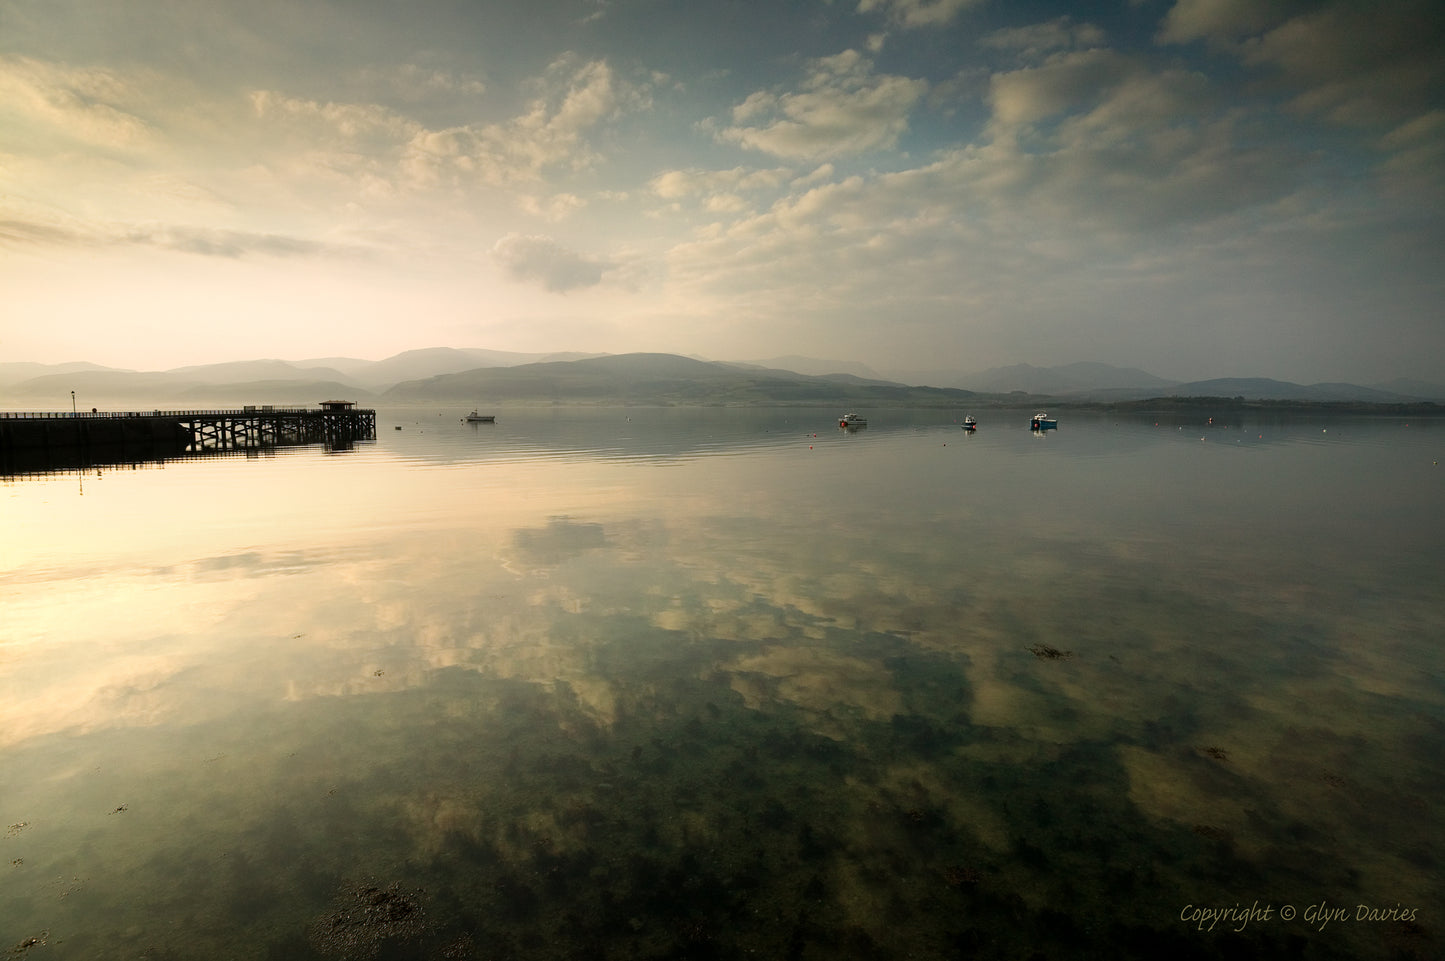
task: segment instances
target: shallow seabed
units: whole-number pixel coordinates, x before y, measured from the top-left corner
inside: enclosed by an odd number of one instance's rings
[[[870,411],[867,430],[840,432],[834,410],[500,410],[497,425],[464,425],[461,411],[382,411],[378,440],[342,453],[308,449],[6,480],[0,491],[0,877],[0,949],[28,958],[1432,958],[1445,954],[1445,849],[1433,803],[1445,793],[1443,425],[1392,419],[1167,421],[1062,413],[1059,430],[1031,435],[1027,412],[990,412],[973,435],[943,412]]]

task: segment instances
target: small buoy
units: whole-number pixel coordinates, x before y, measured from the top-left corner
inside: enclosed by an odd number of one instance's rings
[[[1322,433],[1327,433],[1327,429],[1322,429]]]

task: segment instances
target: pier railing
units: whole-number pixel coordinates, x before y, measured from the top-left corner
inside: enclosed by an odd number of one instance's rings
[[[218,409],[127,411],[79,411],[75,412],[53,411],[30,412],[0,411],[0,419],[32,420],[37,419],[114,419],[152,417],[212,417],[245,416],[259,414],[271,414],[294,415],[322,413],[318,409],[301,407],[250,406],[242,408]]]

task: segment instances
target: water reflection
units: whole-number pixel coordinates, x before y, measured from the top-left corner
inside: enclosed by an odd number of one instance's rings
[[[1438,483],[1418,446],[1278,444],[1248,457],[1159,438],[1151,426],[1070,420],[1040,446],[1022,429],[960,442],[956,425],[928,422],[738,444],[728,457],[700,453],[694,437],[648,441],[656,456],[597,455],[531,426],[504,457],[478,456],[465,426],[406,437],[333,464],[298,457],[128,478],[72,519],[78,501],[40,483],[6,490],[6,658],[0,676],[0,756],[5,764],[3,863],[11,865],[0,914],[61,958],[135,954],[249,957],[891,956],[1282,953],[1303,942],[1316,958],[1426,956],[1440,935],[1427,913],[1412,927],[1257,927],[1224,940],[1178,922],[1183,905],[1245,901],[1440,904],[1440,841],[1426,813],[1445,781],[1440,650]],[[757,437],[747,418],[717,433]]]

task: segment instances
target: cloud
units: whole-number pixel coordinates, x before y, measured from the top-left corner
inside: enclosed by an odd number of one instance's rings
[[[1159,40],[1164,43],[1186,43],[1197,40],[1227,42],[1258,33],[1276,25],[1304,5],[1298,0],[1178,0],[1166,15],[1159,33]]]
[[[1129,57],[1108,49],[1091,50],[1054,54],[1043,65],[994,75],[990,83],[988,98],[993,110],[994,124],[1006,127],[1029,124],[1050,118],[1096,99],[1131,74],[1143,68]]]
[[[1445,76],[1445,8],[1431,0],[1398,0],[1389,4],[1369,5],[1342,2],[1296,17],[1272,29],[1242,49],[1242,58],[1250,65],[1273,68],[1302,90],[1292,104],[1301,111],[1320,114],[1337,123],[1363,125],[1396,121],[1440,105]]]
[[[103,148],[132,149],[149,143],[155,134],[152,126],[136,112],[143,95],[135,85],[117,73],[99,68],[81,69],[31,58],[0,58],[0,117],[9,112],[14,119],[49,136],[58,136]]]
[[[1321,115],[1334,122],[1349,125],[1396,123],[1440,105],[1440,93],[1445,87],[1445,8],[1433,0],[1398,0],[1383,4],[1363,4],[1348,0],[1320,3],[1285,0],[1263,3],[1246,0],[1180,0],[1168,13],[1158,38],[1163,43],[1186,43],[1202,39],[1237,56],[1244,64],[1268,71],[1288,89],[1295,90],[1290,106],[1303,113]]]
[[[584,137],[591,128],[626,109],[642,109],[649,103],[646,89],[620,81],[604,60],[579,64],[570,55],[552,63],[543,82],[544,92],[530,103],[525,113],[504,123],[419,131],[406,146],[403,164],[414,180],[424,184],[477,180],[494,185],[507,185],[539,180],[546,169],[557,167],[583,169],[600,160]]]
[[[942,150],[923,166],[838,180],[828,164],[788,185],[790,193],[760,213],[700,231],[668,254],[668,272],[680,289],[729,300],[737,317],[774,314],[783,302],[799,318],[854,310],[858,304],[912,304],[920,317],[949,302],[956,317],[976,308],[1000,316],[1026,310],[1029,298],[1048,299],[1046,310],[1067,309],[1066,278],[1088,270],[1127,271],[1143,253],[1159,250],[1168,270],[1181,270],[1190,238],[1240,228],[1296,189],[1309,167],[1307,156],[1290,147],[1285,137],[1218,95],[1205,75],[1176,67],[1160,68],[1149,60],[1103,49],[1054,53],[1041,65],[994,76],[987,139]],[[697,183],[680,175],[653,186],[682,196]],[[1399,133],[1425,148],[1434,139],[1430,128]]]
[[[60,226],[18,219],[0,219],[0,244],[13,246],[48,245],[60,245],[69,246],[87,243],[85,236]]]
[[[133,228],[124,235],[124,242],[155,246],[198,255],[235,259],[254,254],[284,258],[356,253],[360,248],[342,247],[308,239],[283,235],[233,230],[182,226],[161,226],[150,228]]]
[[[691,169],[667,171],[654,177],[649,185],[653,193],[660,198],[677,201],[687,198],[699,197],[706,208],[714,212],[735,212],[746,209],[746,202],[736,193],[774,190],[785,184],[793,174],[788,168],[754,169],[735,167],[727,170],[709,170]]]
[[[857,9],[859,13],[867,13],[875,10],[885,12],[891,20],[905,27],[914,28],[941,25],[950,22],[963,10],[983,4],[983,0],[860,0]]]
[[[1428,112],[1392,130],[1382,138],[1380,147],[1391,154],[1378,168],[1384,187],[1390,193],[1409,200],[1416,205],[1433,205],[1438,209],[1445,207],[1445,141],[1445,109]]]
[[[1092,24],[1075,22],[1067,15],[1053,20],[1028,26],[998,30],[985,36],[979,41],[981,45],[995,49],[1015,52],[1026,59],[1034,59],[1052,51],[1097,47],[1105,42],[1106,36],[1103,30]]]
[[[526,212],[542,219],[554,222],[563,220],[587,205],[587,201],[573,194],[563,192],[545,198],[529,195],[522,195],[517,198],[518,206]]]
[[[548,291],[561,292],[594,286],[601,282],[603,272],[611,266],[604,262],[587,258],[549,237],[524,235],[512,233],[500,238],[492,249],[491,256],[515,280],[538,282]]]
[[[552,169],[581,170],[601,160],[588,141],[589,131],[627,110],[646,109],[648,90],[619,80],[604,60],[583,62],[568,54],[555,60],[541,77],[529,83],[536,93],[520,114],[504,121],[434,128],[378,104],[322,102],[291,97],[264,89],[251,94],[252,111],[268,132],[256,149],[279,169],[306,170],[332,179],[347,178],[365,195],[382,196],[400,189],[430,189],[483,185],[506,187],[540,183]],[[471,97],[480,92],[480,83],[437,72],[424,74],[417,68],[404,68],[398,77]],[[553,219],[578,205],[565,200],[544,206]]]
[[[354,257],[367,254],[366,248],[281,234],[172,224],[128,224],[115,222],[87,221],[35,207],[28,209],[11,207],[0,216],[0,244],[15,247],[37,246],[98,247],[146,246],[211,257],[234,259],[255,255],[283,258],[331,256]]]
[[[468,97],[480,97],[487,89],[481,80],[451,71],[428,68],[412,64],[403,64],[392,71],[389,78],[391,86],[400,96],[409,101],[418,101],[438,96],[461,95]]]
[[[733,125],[718,131],[718,139],[791,159],[819,160],[893,147],[907,127],[909,113],[927,91],[927,81],[873,73],[873,63],[852,49],[836,55],[813,61],[800,93],[755,92],[733,109]]]
[[[289,97],[271,90],[257,90],[250,93],[250,101],[256,118],[274,128],[283,127],[317,142],[328,144],[372,142],[378,144],[393,144],[414,135],[421,129],[421,125],[390,109],[379,105],[321,102]]]

